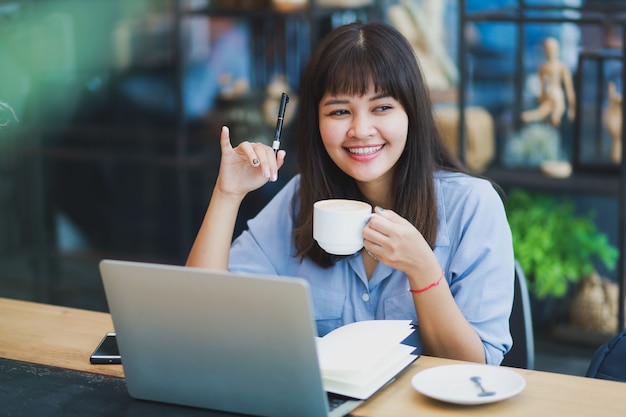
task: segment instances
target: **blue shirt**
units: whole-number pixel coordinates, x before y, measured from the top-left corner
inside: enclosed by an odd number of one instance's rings
[[[512,345],[509,323],[514,287],[514,259],[511,233],[500,196],[488,181],[463,174],[442,171],[436,173],[435,178],[439,222],[437,239],[434,253],[445,273],[445,277],[456,302],[463,314],[482,339],[487,363],[499,364]],[[377,319],[412,320],[419,324],[406,274],[379,262],[368,282],[360,252],[342,259],[329,268],[322,268],[308,258],[301,260],[295,256],[292,232],[294,221],[292,208],[299,184],[299,176],[295,176],[256,217],[248,222],[248,228],[234,241],[230,252],[229,269],[233,271],[304,278],[310,285],[318,334],[322,336],[340,326],[356,321]],[[424,353],[418,325],[411,344],[416,346],[418,353]]]

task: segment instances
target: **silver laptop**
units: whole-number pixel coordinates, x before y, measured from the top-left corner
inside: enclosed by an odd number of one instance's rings
[[[100,266],[106,297],[114,325],[129,394],[136,398],[259,416],[311,417],[344,416],[362,403],[363,399],[334,398],[324,391],[316,349],[314,319],[307,281],[301,279],[246,275],[197,268],[111,260],[102,260]]]

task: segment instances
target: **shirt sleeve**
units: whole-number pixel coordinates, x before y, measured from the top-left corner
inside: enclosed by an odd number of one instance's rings
[[[252,219],[248,221],[247,228],[240,236],[235,239],[231,247],[229,261],[229,270],[235,272],[276,275],[288,275],[290,267],[295,263],[293,240],[293,222],[295,197],[300,178],[296,176],[288,182],[260,212]]]
[[[451,291],[458,306],[466,318],[476,331],[483,343],[487,364],[499,364],[512,345],[509,324],[514,288],[514,257],[511,233],[503,203],[499,195],[488,181],[473,179],[468,179],[456,184],[454,191],[444,190],[451,184],[441,183],[443,199],[440,211],[445,219],[445,235],[441,238],[450,245],[443,251],[448,255],[441,265],[446,269]]]

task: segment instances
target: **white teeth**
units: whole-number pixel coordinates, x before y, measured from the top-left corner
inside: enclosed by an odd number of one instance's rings
[[[382,149],[383,145],[379,145],[379,146],[368,147],[352,148],[347,148],[350,153],[358,155],[363,155],[372,154],[379,151],[381,149]]]

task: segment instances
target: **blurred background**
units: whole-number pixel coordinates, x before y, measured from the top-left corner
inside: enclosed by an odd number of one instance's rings
[[[271,142],[277,114],[277,103],[283,90],[293,96],[283,134],[283,145],[290,153],[291,117],[297,105],[298,77],[315,41],[330,28],[355,20],[368,20],[380,16],[383,5],[365,1],[355,7],[309,7],[303,2],[172,0],[56,0],[48,1],[0,1],[0,100],[3,104],[0,146],[0,295],[100,310],[107,309],[96,265],[104,257],[182,264],[185,260],[211,194],[220,156],[218,143],[220,126],[230,125],[234,142],[244,140]],[[251,194],[241,210],[236,233],[295,172],[291,155],[279,181]]]

